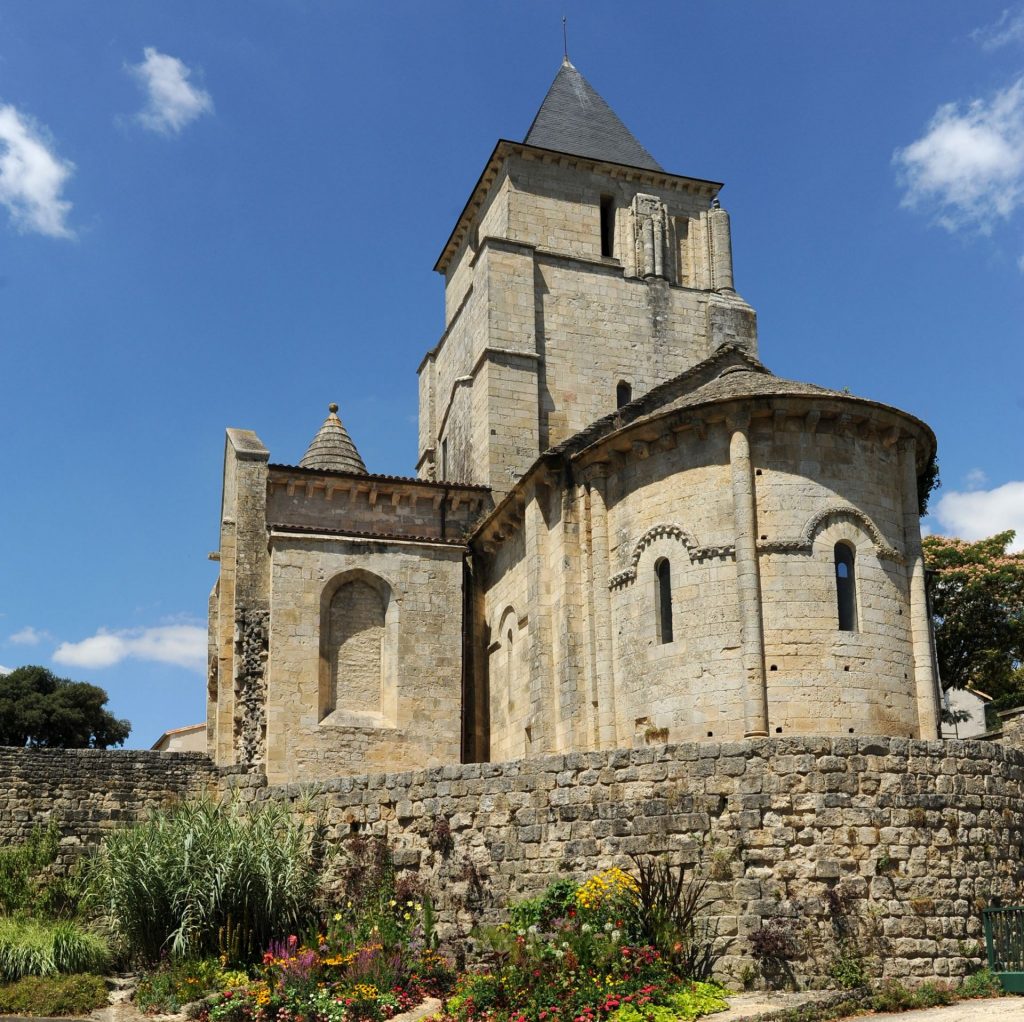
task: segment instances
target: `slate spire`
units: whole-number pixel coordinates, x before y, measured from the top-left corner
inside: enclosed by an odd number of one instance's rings
[[[524,140],[525,144],[605,161],[659,171],[663,169],[633,135],[614,112],[566,56]]]
[[[338,404],[330,403],[329,414],[300,461],[300,467],[363,474],[368,474],[364,462],[337,414]]]

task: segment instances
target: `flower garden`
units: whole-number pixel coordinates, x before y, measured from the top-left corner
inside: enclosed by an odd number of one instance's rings
[[[108,1001],[105,977],[114,969],[136,972],[135,1006],[148,1015],[182,1010],[205,1022],[367,1022],[390,1019],[430,1001],[430,1017],[440,1022],[669,1022],[711,1015],[727,1007],[725,990],[711,980],[717,960],[731,942],[718,938],[706,915],[708,878],[701,871],[642,856],[582,879],[556,878],[540,896],[507,905],[502,925],[475,928],[454,945],[440,946],[433,899],[416,874],[398,871],[383,840],[356,836],[332,845],[322,820],[307,807],[291,813],[272,802],[249,808],[201,801],[188,803],[113,833],[67,877],[54,872],[59,836],[52,824],[19,846],[0,848],[0,1012],[47,1015],[84,1014]],[[991,977],[978,973],[969,991],[993,993]],[[908,991],[890,985],[880,992],[894,1004]],[[856,976],[863,983],[863,962],[857,958]]]

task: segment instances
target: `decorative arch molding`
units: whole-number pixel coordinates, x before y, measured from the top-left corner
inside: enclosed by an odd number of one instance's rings
[[[519,616],[512,604],[507,604],[496,618],[496,627],[490,632],[493,637],[486,650],[489,655],[503,646],[503,638],[511,626],[514,634],[525,628],[528,622],[528,615]]]
[[[694,536],[680,525],[673,523],[655,525],[646,531],[636,543],[632,552],[630,567],[609,579],[609,589],[615,589],[632,583],[636,579],[639,562],[645,551],[655,542],[662,539],[677,539],[686,549],[691,563],[710,559],[734,556],[735,549],[733,545],[711,546],[703,546],[698,544]]]
[[[887,543],[880,529],[866,513],[851,505],[831,505],[820,509],[809,518],[798,539],[764,541],[758,542],[758,550],[768,552],[809,552],[813,547],[815,537],[824,524],[831,519],[841,517],[851,518],[859,523],[870,540],[877,556],[899,563],[905,563],[904,555]]]

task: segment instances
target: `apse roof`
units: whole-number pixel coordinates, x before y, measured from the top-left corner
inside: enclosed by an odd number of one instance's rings
[[[639,142],[604,100],[566,57],[524,139],[524,144],[613,163],[659,171],[664,170]]]

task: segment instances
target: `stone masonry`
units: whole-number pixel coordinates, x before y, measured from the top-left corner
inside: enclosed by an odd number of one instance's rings
[[[60,860],[65,866],[115,828],[145,817],[148,812],[191,797],[217,795],[221,780],[211,761],[202,753],[172,753],[151,751],[31,749],[0,747],[0,843],[7,844],[25,839],[33,828],[55,818],[59,825],[62,841]]]
[[[676,743],[810,735],[938,737],[938,694],[921,548],[919,509],[937,443],[926,424],[895,407],[775,375],[760,361],[756,314],[736,290],[730,222],[716,181],[668,172],[639,143],[573,65],[565,60],[524,140],[497,142],[435,266],[445,281],[445,331],[421,362],[418,478],[370,474],[334,406],[297,465],[276,464],[251,430],[228,430],[219,551],[220,577],[210,601],[209,747],[216,764],[263,768],[272,784],[450,764],[642,747],[651,740]]]
[[[659,855],[706,870],[723,952],[720,975],[736,982],[753,963],[748,936],[769,920],[784,920],[801,945],[793,974],[802,982],[825,983],[840,926],[876,975],[921,978],[959,976],[977,962],[983,906],[1017,901],[1024,877],[1024,749],[981,742],[921,741],[901,738],[802,737],[672,745],[540,757],[512,762],[451,765],[410,772],[352,776],[311,784],[267,785],[264,772],[239,766],[217,770],[200,754],[2,749],[0,759],[0,842],[22,840],[33,826],[56,817],[62,829],[64,866],[109,831],[185,797],[209,793],[246,800],[279,799],[303,813],[322,814],[340,855],[350,839],[376,836],[388,842],[399,868],[416,872],[437,902],[441,935],[458,945],[479,922],[501,922],[507,901],[534,895],[559,876],[584,877],[611,864],[629,866],[628,853]]]
[[[850,932],[874,974],[919,979],[962,975],[978,961],[982,906],[1018,898],[1024,875],[1024,751],[988,743],[887,738],[803,737],[681,744],[543,757],[515,762],[453,765],[416,772],[347,777],[318,785],[265,786],[258,773],[226,774],[227,788],[249,799],[273,798],[320,808],[341,848],[353,836],[378,835],[388,841],[401,868],[417,871],[438,903],[441,930],[446,939],[464,939],[477,922],[501,922],[507,900],[535,895],[559,875],[580,878],[612,864],[629,866],[628,853],[663,855],[678,863],[704,863],[722,943],[727,945],[720,972],[735,981],[753,962],[747,937],[768,920],[785,919],[803,949],[793,968],[799,981],[826,982],[839,926]],[[450,851],[437,836],[451,831]]]

